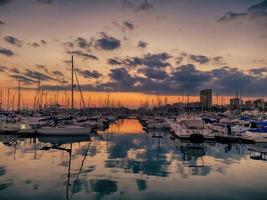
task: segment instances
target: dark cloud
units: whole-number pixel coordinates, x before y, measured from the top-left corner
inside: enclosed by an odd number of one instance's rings
[[[56,76],[63,76],[63,73],[57,70],[53,71],[52,70],[52,74]]]
[[[54,1],[52,0],[38,0],[36,1],[42,4],[44,4],[53,5],[54,3]]]
[[[28,43],[29,46],[36,48],[40,47],[40,44],[36,42],[32,42],[34,43]]]
[[[143,41],[139,41],[137,47],[142,48],[146,48],[148,44],[148,43]]]
[[[133,76],[129,74],[128,70],[124,68],[117,68],[115,69],[111,69],[109,75],[110,79],[116,82],[115,83],[116,88],[112,88],[115,89],[122,90],[124,91],[128,89],[126,88],[130,88],[132,89],[134,84],[135,84],[137,80]]]
[[[0,47],[0,54],[2,54],[8,57],[11,57],[16,55],[13,51],[9,49],[3,48]]]
[[[93,44],[93,40],[92,39],[89,41],[86,39],[81,37],[77,37],[77,40],[76,38],[75,42],[80,48],[89,50],[90,48]]]
[[[10,0],[0,0],[0,6],[2,6],[6,5],[12,1]]]
[[[40,43],[44,45],[48,44],[46,43],[48,42],[44,40],[40,40]]]
[[[189,91],[194,92],[198,91],[202,86],[203,88],[203,83],[205,83],[211,80],[212,78],[211,74],[208,72],[203,72],[199,70],[197,70],[195,66],[192,64],[188,64],[186,65],[182,65],[178,67],[174,70],[171,75],[170,80],[174,82],[177,88],[181,91]]]
[[[108,64],[113,65],[121,65],[122,64],[122,60],[121,62],[118,58],[109,58],[107,61]]]
[[[144,68],[142,68],[138,70],[139,73],[143,73],[146,77],[153,79],[157,79],[159,80],[164,79],[169,76],[168,75],[164,70],[158,69]]]
[[[30,78],[26,77],[22,75],[15,74],[12,74],[8,76],[11,77],[11,78],[16,80],[19,81],[20,81],[25,84],[28,85],[35,83],[37,83],[37,81]]]
[[[6,25],[6,23],[5,22],[0,20],[0,27],[2,25]]]
[[[267,67],[259,67],[261,68],[257,68],[251,69],[249,70],[250,74],[257,76],[261,76],[265,73],[267,73]]]
[[[46,65],[36,64],[38,65],[35,65],[36,68],[42,70],[47,73],[48,73],[48,69],[47,69]]]
[[[173,56],[171,56],[171,55],[165,52],[162,53],[155,54],[151,54],[149,53],[144,56],[142,60],[143,65],[150,67],[157,68],[163,68],[171,65],[166,61]]]
[[[113,50],[120,48],[121,44],[120,40],[117,39],[113,37],[107,35],[106,33],[102,32],[101,34],[101,38],[97,39],[95,43],[95,47],[99,49],[106,50],[110,51]]]
[[[85,59],[88,59],[99,60],[97,57],[91,54],[85,53],[79,50],[75,51],[68,51],[67,53],[72,55],[76,55]]]
[[[230,22],[235,21],[241,19],[249,20],[254,21],[258,23],[262,24],[265,26],[267,26],[267,0],[265,0],[260,3],[253,5],[250,7],[244,12],[234,12],[230,11],[228,12],[218,19],[218,22]]]
[[[258,75],[247,73],[249,71],[243,71],[236,68],[227,67],[223,67],[208,71],[203,71],[199,70],[192,64],[177,66],[171,73],[166,73],[160,69],[152,69],[147,67],[139,70],[140,76],[138,74],[132,75],[128,69],[122,67],[110,70],[109,76],[110,80],[104,83],[98,82],[87,85],[83,85],[81,86],[83,90],[94,91],[120,91],[154,93],[158,90],[162,94],[181,94],[188,93],[191,95],[198,95],[200,90],[206,88],[211,88],[220,92],[225,95],[233,95],[237,89],[241,91],[243,95],[252,96],[263,96],[267,95],[266,85],[267,79],[266,75],[263,73],[257,73]],[[46,89],[62,89],[66,86],[46,86]],[[263,69],[259,68],[259,71],[266,71]]]
[[[240,13],[228,12],[226,13],[221,17],[218,19],[218,22],[228,22],[240,19],[245,19],[243,18],[247,17],[248,14],[246,13]]]
[[[9,71],[13,73],[19,74],[20,72],[18,68],[14,67],[12,68],[10,68]]]
[[[4,66],[0,65],[0,72],[3,72],[8,69],[6,66]]]
[[[222,90],[229,93],[234,93],[234,90],[238,89],[244,91],[249,89],[250,87],[249,85],[251,84],[253,80],[256,81],[255,77],[251,76],[236,68],[224,67],[221,68],[212,70],[211,73],[213,75],[214,79],[213,84],[218,90]]]
[[[135,27],[133,23],[127,21],[123,21],[125,22],[123,23],[126,28],[130,30],[133,30]]]
[[[36,81],[38,80],[45,81],[54,80],[53,78],[48,75],[45,74],[37,71],[34,71],[30,69],[26,69],[24,75],[29,78],[31,79],[35,79]]]
[[[148,67],[157,68],[164,68],[171,65],[168,61],[168,59],[172,57],[172,56],[165,52],[161,52],[163,53],[150,54],[150,53],[143,55],[145,56],[138,57],[138,56],[122,58],[123,59],[118,58],[108,59],[108,63],[112,65],[122,65],[129,68],[136,67],[144,66]]]
[[[86,70],[76,69],[77,72],[85,78],[92,78],[97,79],[101,77],[102,75],[102,74],[95,70],[89,71],[91,70]]]
[[[43,40],[38,41],[40,42],[29,42],[28,45],[32,47],[37,48],[43,45],[47,45],[47,41]]]
[[[153,6],[153,5],[151,1],[149,0],[144,0],[137,8],[137,10],[148,10],[154,7]]]
[[[130,9],[136,11],[146,11],[152,9],[154,7],[151,1],[149,0],[143,0],[140,2],[141,1],[127,0],[122,0],[122,5],[123,9]]]
[[[191,55],[193,54],[189,55],[190,60],[197,63],[202,64],[207,64],[209,62],[209,58],[205,56],[201,55]]]
[[[5,35],[4,40],[10,44],[14,45],[18,47],[21,47],[23,42],[24,41],[20,40],[13,36],[8,36],[10,35],[6,36]]]

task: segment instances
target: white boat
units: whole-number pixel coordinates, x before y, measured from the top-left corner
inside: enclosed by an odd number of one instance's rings
[[[40,135],[53,136],[74,136],[89,135],[89,134],[91,131],[91,127],[85,127],[73,125],[63,125],[65,126],[48,127],[44,127],[37,129],[36,133]]]
[[[5,124],[0,124],[0,133],[17,133],[20,129],[20,125],[15,123],[3,123]]]
[[[254,132],[248,131],[246,132],[245,132],[243,136],[240,138],[247,140],[254,141],[256,143],[267,143],[267,133],[265,132]]]
[[[177,121],[169,121],[169,123],[174,134],[178,137],[182,139],[215,139],[215,136],[210,128],[206,127],[204,122],[200,119],[193,119],[189,118],[187,119],[181,119]]]

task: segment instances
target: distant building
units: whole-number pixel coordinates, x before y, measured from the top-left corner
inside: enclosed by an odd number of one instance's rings
[[[264,110],[265,104],[264,99],[256,99],[255,101],[254,99],[253,105],[258,108],[263,108]]]
[[[253,104],[252,100],[249,100],[245,101],[245,107],[251,107]]]
[[[212,89],[206,89],[201,91],[200,92],[200,105],[202,110],[211,110],[212,106]]]
[[[238,97],[230,99],[230,109],[235,110],[240,109],[242,105],[242,100],[239,98]]]

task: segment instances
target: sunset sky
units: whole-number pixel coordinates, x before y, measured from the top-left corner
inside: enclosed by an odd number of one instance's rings
[[[133,101],[133,96],[140,94],[146,99],[146,94],[155,94],[157,90],[162,95],[170,95],[174,102],[174,96],[183,94],[198,95],[201,89],[210,88],[222,95],[234,95],[237,88],[245,96],[256,96],[263,97],[267,95],[267,0],[138,0],[0,0],[0,87],[5,89],[17,87],[17,80],[21,80],[23,87],[35,89],[40,78],[42,89],[49,91],[63,91],[70,88],[70,57],[74,54],[74,63],[78,77],[84,91],[99,92],[104,93],[108,91],[118,93],[117,100],[121,97],[125,101]]]

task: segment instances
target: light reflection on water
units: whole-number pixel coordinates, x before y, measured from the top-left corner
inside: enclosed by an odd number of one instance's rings
[[[241,199],[266,199],[267,193],[267,162],[250,158],[250,145],[225,145],[213,142],[209,143],[193,144],[170,139],[169,133],[143,133],[141,124],[135,120],[120,120],[106,131],[90,137],[76,138],[55,138],[43,137],[35,139],[17,139],[12,136],[7,137],[1,136],[0,149],[0,200],[35,199],[138,199]],[[164,137],[156,137],[160,135]]]

